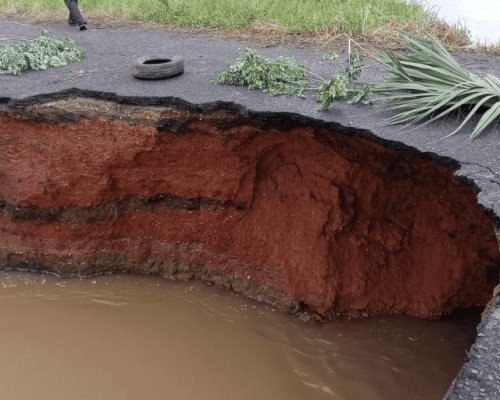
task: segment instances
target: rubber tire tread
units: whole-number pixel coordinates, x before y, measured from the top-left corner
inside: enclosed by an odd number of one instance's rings
[[[184,60],[182,56],[174,55],[173,57],[162,55],[149,55],[147,56],[143,56],[136,59],[133,64],[132,71],[133,76],[139,79],[154,80],[172,78],[181,75],[184,71]],[[155,59],[170,59],[170,62],[158,64],[145,64],[146,61]]]

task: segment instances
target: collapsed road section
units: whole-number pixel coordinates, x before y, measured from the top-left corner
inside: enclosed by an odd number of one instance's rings
[[[399,313],[433,319],[462,308],[487,304],[499,279],[500,255],[493,218],[479,209],[474,186],[455,177],[457,162],[392,142],[376,139],[368,132],[291,114],[253,113],[230,104],[216,103],[198,107],[173,98],[127,98],[97,93],[71,91],[16,101],[4,99],[0,107],[0,267],[45,271],[67,276],[86,276],[116,272],[155,274],[174,279],[199,279],[228,288],[292,312],[306,312],[321,318]]]

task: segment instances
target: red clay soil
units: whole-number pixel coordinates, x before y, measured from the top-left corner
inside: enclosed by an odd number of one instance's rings
[[[411,154],[363,139],[315,128],[297,128],[290,131],[263,130],[246,125],[224,130],[205,123],[191,124],[186,132],[158,132],[156,128],[100,119],[68,123],[31,122],[0,115],[0,266],[9,267],[32,266],[50,271],[87,275],[111,271],[155,273],[176,278],[199,278],[227,286],[258,299],[312,312],[324,318],[397,313],[433,318],[462,307],[487,304],[498,278],[500,255],[492,222],[478,208],[472,188],[454,178],[450,169]]]

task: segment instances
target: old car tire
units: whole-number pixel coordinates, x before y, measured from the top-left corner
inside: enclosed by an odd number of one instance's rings
[[[160,79],[165,79],[181,75],[184,71],[184,59],[180,56],[169,57],[164,55],[153,55],[151,56],[142,56],[135,60],[133,64],[132,71],[133,76],[139,79],[147,79],[151,80]]]

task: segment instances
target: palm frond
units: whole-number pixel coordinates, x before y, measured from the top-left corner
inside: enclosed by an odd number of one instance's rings
[[[432,38],[423,38],[407,33],[402,33],[406,42],[408,55],[401,55],[391,52],[379,52],[378,59],[393,73],[387,80],[374,86],[373,90],[385,94],[389,102],[387,109],[399,112],[387,121],[391,124],[397,124],[401,123],[414,124],[418,123],[426,124],[446,116],[454,111],[465,108],[469,110],[465,119],[460,126],[446,137],[453,135],[462,129],[471,118],[485,108],[487,109],[477,123],[469,138],[473,139],[479,135],[500,117],[500,79],[492,75],[480,75],[472,73],[462,68],[458,63],[438,41]]]

